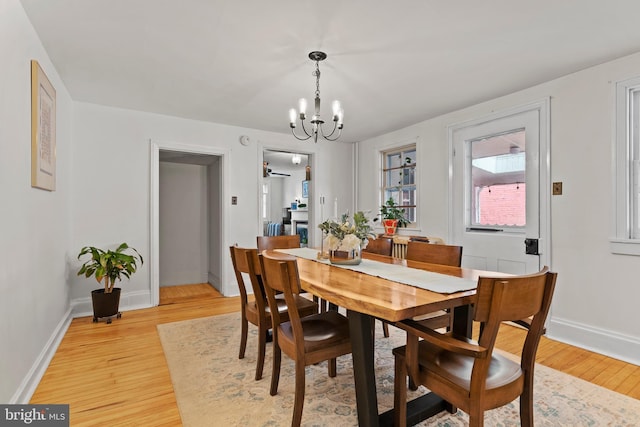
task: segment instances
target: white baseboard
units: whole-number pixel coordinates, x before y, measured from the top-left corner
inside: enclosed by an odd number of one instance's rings
[[[120,312],[132,310],[152,307],[150,290],[127,292],[123,289],[120,298],[120,303],[119,308]],[[91,297],[90,294],[88,297],[78,298],[71,301],[71,309],[73,318],[79,317],[92,316],[93,312]]]
[[[60,343],[65,334],[68,329],[72,319],[71,307],[65,313],[41,351],[33,365],[8,403],[11,404],[28,404],[30,400],[52,359],[55,354]]]
[[[610,331],[578,323],[564,319],[554,317],[549,320],[547,327],[547,337],[558,341],[578,347],[614,358],[625,362],[640,366],[640,339]]]

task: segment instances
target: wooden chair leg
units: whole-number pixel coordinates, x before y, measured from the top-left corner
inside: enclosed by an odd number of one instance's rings
[[[305,388],[305,366],[303,362],[297,361],[295,365],[295,390],[294,409],[292,421],[292,427],[296,427],[300,426],[301,422],[302,415],[304,402]]]
[[[273,396],[277,394],[277,390],[278,388],[280,371],[281,359],[281,351],[277,343],[276,337],[274,335],[273,358],[272,373],[270,393]]]
[[[329,377],[336,377],[337,373],[337,367],[336,358],[335,358],[328,360],[328,371]]]
[[[384,321],[382,321],[383,335],[388,338],[389,336],[389,330],[388,323]]]
[[[530,384],[525,383],[523,392],[520,398],[520,409],[521,427],[534,427],[533,418],[533,391]]]
[[[406,405],[407,397],[406,384],[407,372],[404,357],[395,356],[394,390],[394,426],[399,427],[406,427]]]
[[[248,330],[248,322],[244,317],[241,321],[241,337],[239,353],[239,359],[243,359],[245,355],[246,346],[247,342]]]
[[[256,367],[255,380],[260,380],[262,377],[265,357],[267,334],[268,330],[264,325],[259,328],[258,337],[258,354]]]

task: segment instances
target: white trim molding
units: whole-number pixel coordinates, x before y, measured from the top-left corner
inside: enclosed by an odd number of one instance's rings
[[[23,379],[20,385],[8,403],[11,404],[28,404],[59,346],[70,325],[72,318],[70,307],[63,316],[61,320],[56,327],[32,366],[27,374]]]
[[[560,318],[553,317],[548,321],[547,333],[547,337],[558,341],[578,347],[604,355],[629,363],[640,366],[640,342],[637,338],[617,333],[613,331],[602,329]]]

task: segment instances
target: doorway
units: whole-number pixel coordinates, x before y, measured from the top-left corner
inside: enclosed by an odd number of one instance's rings
[[[225,240],[223,224],[223,184],[224,154],[208,147],[190,146],[180,144],[151,142],[151,173],[150,252],[149,259],[151,283],[150,289],[151,305],[160,304],[160,287],[166,285],[177,286],[186,285],[179,293],[192,292],[186,287],[192,285],[205,285],[213,288],[224,295],[223,282],[223,244]]]
[[[495,114],[489,117],[453,126],[449,130],[451,178],[450,223],[450,240],[456,244],[463,246],[463,267],[517,274],[534,273],[549,262],[549,207],[550,187],[549,183],[548,100]]]
[[[304,153],[271,149],[264,149],[263,154],[263,172],[260,187],[260,217],[263,235],[300,235],[301,246],[310,246],[312,237],[308,227],[311,219],[312,209],[312,188],[310,179],[311,155]]]

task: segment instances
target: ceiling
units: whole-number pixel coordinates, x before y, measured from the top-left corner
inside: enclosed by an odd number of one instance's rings
[[[640,51],[640,3],[636,0],[542,0],[534,1],[492,0],[404,0],[393,2],[378,0],[326,1],[286,0],[267,2],[255,0],[101,0],[20,0],[73,100],[277,132],[288,133],[288,112],[302,96],[310,102],[315,91],[314,64],[306,55],[313,50],[324,50],[329,57],[320,64],[323,119],[330,121],[332,99],[340,99],[345,112],[342,141],[357,141],[398,129],[433,117],[544,82],[619,57]]]

